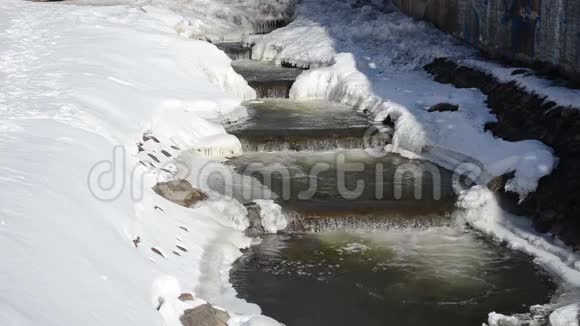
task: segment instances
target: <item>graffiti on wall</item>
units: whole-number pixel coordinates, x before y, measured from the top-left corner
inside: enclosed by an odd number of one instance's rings
[[[523,62],[549,63],[557,67],[574,79],[580,80],[580,0],[391,0],[404,12],[416,18],[430,21],[438,27],[489,53]]]
[[[534,46],[536,38],[536,32],[540,25],[541,15],[541,0],[470,0],[468,11],[468,19],[466,19],[463,33],[466,40],[473,44],[479,44],[484,45],[490,43],[497,43],[497,37],[506,40],[499,46],[514,53],[524,54],[533,58],[534,52]]]

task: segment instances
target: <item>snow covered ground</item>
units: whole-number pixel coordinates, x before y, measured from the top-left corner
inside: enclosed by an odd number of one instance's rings
[[[175,27],[184,18],[168,10],[149,6],[72,6],[62,3],[35,3],[18,0],[5,0],[0,3],[0,193],[0,313],[0,325],[180,325],[178,319],[183,310],[203,302],[201,298],[226,309],[240,322],[272,322],[265,317],[257,317],[259,307],[236,299],[227,279],[230,265],[250,242],[241,231],[247,227],[246,209],[240,204],[213,194],[209,200],[192,209],[177,206],[154,194],[150,188],[164,175],[150,165],[141,163],[136,144],[144,133],[153,133],[178,156],[180,149],[212,147],[203,158],[239,150],[239,140],[225,133],[221,122],[244,117],[245,109],[239,106],[242,100],[255,98],[255,92],[232,69],[226,55],[211,44],[178,36]],[[182,292],[194,294],[195,301],[183,302],[176,299]]]
[[[287,21],[291,19],[294,13],[296,0],[221,0],[217,1],[211,0],[66,0],[77,5],[127,5],[135,7],[150,6],[155,6],[169,9],[181,16],[179,21],[175,26],[178,32],[183,36],[196,39],[209,40],[213,42],[226,41],[238,41],[250,34],[257,32],[263,33],[273,30],[275,21]]]

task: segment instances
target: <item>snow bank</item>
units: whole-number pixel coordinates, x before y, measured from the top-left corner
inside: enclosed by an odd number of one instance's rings
[[[488,317],[488,325],[491,326],[521,326],[521,321],[520,323],[519,319],[514,316],[507,316],[500,314],[494,313],[490,313]]]
[[[549,316],[550,326],[578,326],[580,317],[579,314],[580,308],[580,304],[574,304],[566,306],[557,309]]]
[[[359,108],[361,110],[374,108],[382,102],[379,98],[373,95],[370,90],[370,83],[366,76],[356,69],[356,62],[352,54],[348,53],[341,53],[334,56],[335,62],[332,66],[307,71],[299,75],[290,92],[290,98],[301,99],[323,99],[336,101]]]
[[[334,60],[335,51],[334,47],[334,43],[325,28],[313,22],[309,21],[299,20],[288,27],[278,29],[271,33],[261,37],[250,37],[246,39],[246,43],[257,43],[252,49],[252,60],[271,61],[279,65],[282,63],[289,63],[298,67],[307,68],[312,68],[331,64]],[[304,49],[309,49],[309,51],[304,51]]]
[[[288,222],[287,222],[286,218],[282,212],[281,206],[277,204],[272,200],[257,200],[253,201],[260,207],[261,224],[265,231],[271,233],[276,233],[280,230],[284,230],[287,226]]]
[[[267,32],[273,29],[276,22],[290,20],[294,14],[295,0],[277,0],[273,1],[267,0],[70,0],[70,3],[78,5],[128,5],[137,7],[144,6],[152,6],[169,9],[178,14],[173,17],[167,17],[166,22],[170,22],[179,34],[186,37],[216,42],[225,41],[239,41],[247,35],[257,32]]]
[[[349,52],[371,58],[373,65],[379,70],[392,65],[398,65],[409,71],[428,63],[436,56],[462,56],[473,51],[462,47],[452,47],[455,41],[427,24],[418,22],[397,12],[385,15],[384,1],[326,0],[303,0],[297,7],[295,20],[287,26],[264,36],[252,36],[248,38],[248,43],[255,43],[251,58],[258,60],[284,62],[304,67],[314,67],[330,65],[334,62],[333,58],[336,53]]]
[[[580,256],[562,243],[548,234],[542,234],[535,232],[531,222],[528,218],[515,216],[503,211],[500,207],[492,192],[481,186],[477,186],[462,192],[457,205],[466,210],[458,213],[472,226],[494,238],[507,244],[510,248],[524,252],[534,257],[536,262],[560,277],[563,281],[576,287],[580,287]]]
[[[232,313],[255,316],[260,313],[259,308],[236,298],[227,278],[230,265],[251,242],[241,231],[248,225],[245,208],[236,201],[216,195],[192,208],[178,206],[156,195],[150,188],[160,179],[170,177],[172,172],[158,174],[162,165],[189,147],[209,146],[221,154],[239,151],[239,142],[225,133],[218,123],[243,117],[246,111],[240,107],[241,100],[253,98],[255,94],[231,68],[227,57],[211,44],[179,38],[173,24],[182,17],[167,10],[153,7],[78,7],[61,4],[7,0],[0,3],[0,148],[4,154],[0,158],[0,253],[5,260],[0,269],[0,325],[179,325],[178,318],[182,311],[207,301]],[[192,293],[194,301],[182,302],[176,298],[182,292]]]
[[[507,67],[501,66],[495,63],[472,59],[466,59],[464,60],[459,60],[458,64],[479,70],[485,73],[493,76],[503,83],[514,82],[520,87],[545,98],[546,101],[552,101],[562,106],[568,106],[580,109],[580,90],[559,86],[552,81],[540,78],[534,75],[534,71],[530,69],[522,68]]]

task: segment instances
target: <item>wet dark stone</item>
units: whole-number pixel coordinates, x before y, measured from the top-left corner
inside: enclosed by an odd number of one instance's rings
[[[512,71],[511,75],[520,75],[525,74],[529,71],[525,69],[517,69],[513,71]]]
[[[258,204],[254,203],[255,202],[251,202],[243,205],[246,207],[248,213],[247,217],[249,221],[249,225],[245,232],[246,236],[255,237],[265,234],[265,230],[261,224],[262,219],[260,213],[261,213],[261,209]]]
[[[186,310],[183,315],[180,319],[184,326],[226,326],[229,319],[229,315],[225,312],[217,309],[208,304],[205,304],[194,308]]]
[[[433,106],[428,109],[428,112],[454,112],[459,110],[459,106],[457,105],[452,104],[448,103],[440,103]]]
[[[176,180],[172,181],[164,182],[159,183],[152,188],[157,194],[170,201],[182,206],[186,207],[190,207],[196,203],[200,201],[204,200],[208,198],[207,194],[193,187],[188,181],[184,180]]]
[[[180,300],[185,302],[186,301],[193,301],[194,299],[192,294],[190,293],[183,293],[177,298]]]

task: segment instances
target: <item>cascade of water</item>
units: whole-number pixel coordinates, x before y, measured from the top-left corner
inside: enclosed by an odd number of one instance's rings
[[[239,137],[244,152],[264,152],[287,151],[327,151],[339,149],[359,149],[365,147],[364,139],[358,137],[332,138],[327,138],[305,139],[300,138],[292,139],[275,139],[251,138]]]
[[[235,60],[250,60],[251,58],[252,50],[251,46],[247,46],[241,42],[229,42],[225,43],[219,43],[215,45],[226,54],[230,59]]]
[[[250,81],[249,84],[256,92],[258,98],[289,98],[290,90],[294,82],[293,80],[283,80],[281,81]]]

